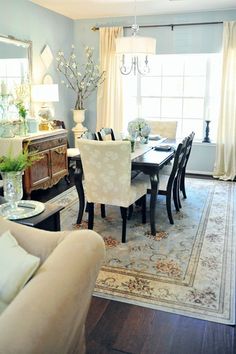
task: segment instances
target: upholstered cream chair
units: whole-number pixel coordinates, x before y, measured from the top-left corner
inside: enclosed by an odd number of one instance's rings
[[[90,141],[80,140],[78,144],[80,151],[82,164],[84,175],[84,185],[86,200],[87,198],[89,216],[88,221],[88,228],[93,229],[94,213],[94,203],[119,206],[121,209],[121,213],[123,222],[122,231],[122,242],[126,242],[126,227],[128,207],[132,205],[136,201],[141,199],[142,203],[142,222],[146,223],[146,196],[148,181],[148,177],[142,179],[138,176],[131,181],[131,147],[129,141]]]
[[[85,353],[85,322],[94,286],[104,255],[104,243],[99,234],[89,230],[80,230],[57,232],[50,232],[29,227],[5,220],[0,217],[0,226],[1,234],[8,229],[21,247],[31,254],[40,257],[41,265],[33,277],[0,315],[0,354],[54,354]]]
[[[158,120],[149,120],[147,121],[151,128],[151,132],[150,135],[160,135],[161,137],[165,137],[169,139],[176,139],[177,123],[177,121]]]

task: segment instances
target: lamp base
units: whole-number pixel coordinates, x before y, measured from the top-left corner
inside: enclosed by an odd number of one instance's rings
[[[51,109],[47,106],[42,106],[38,113],[38,116],[42,118],[42,119],[46,119],[48,120],[52,119],[52,115],[53,117]]]
[[[49,129],[49,122],[45,121],[41,121],[43,122],[40,122],[39,126],[39,130],[44,131],[50,130]]]

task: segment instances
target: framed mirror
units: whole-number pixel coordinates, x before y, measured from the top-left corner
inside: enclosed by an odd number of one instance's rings
[[[22,104],[24,105],[26,112],[30,112],[31,109],[30,104],[30,88],[32,73],[32,42],[30,41],[18,39],[12,36],[8,36],[0,35],[0,121],[13,121],[19,119],[19,107],[17,107],[17,101],[22,100]]]

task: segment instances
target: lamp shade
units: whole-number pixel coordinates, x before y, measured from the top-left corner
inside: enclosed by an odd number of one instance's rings
[[[31,97],[33,102],[55,102],[59,101],[58,89],[58,85],[56,84],[42,84],[38,85],[32,85],[31,88]]]
[[[152,54],[156,54],[156,39],[150,37],[134,36],[130,36],[126,37],[120,37],[116,39],[116,53],[119,54],[135,54],[133,55],[143,54],[147,55]]]

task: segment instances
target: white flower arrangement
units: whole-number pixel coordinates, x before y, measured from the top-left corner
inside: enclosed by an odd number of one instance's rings
[[[93,53],[94,49],[90,47],[85,47],[85,53],[87,60],[86,64],[80,65],[76,57],[75,51],[75,47],[76,46],[72,45],[72,49],[70,55],[68,59],[66,59],[63,52],[59,51],[56,58],[57,62],[57,70],[65,76],[66,82],[63,80],[60,82],[68,88],[76,92],[77,97],[74,109],[84,110],[84,102],[98,87],[98,86],[102,84],[105,79],[105,71],[100,72],[99,67],[94,61],[93,57]]]
[[[141,118],[136,118],[138,119],[133,120],[128,123],[128,131],[131,137],[135,137],[135,138],[139,136],[142,137],[148,137],[151,131],[151,129],[149,125],[146,120]]]

